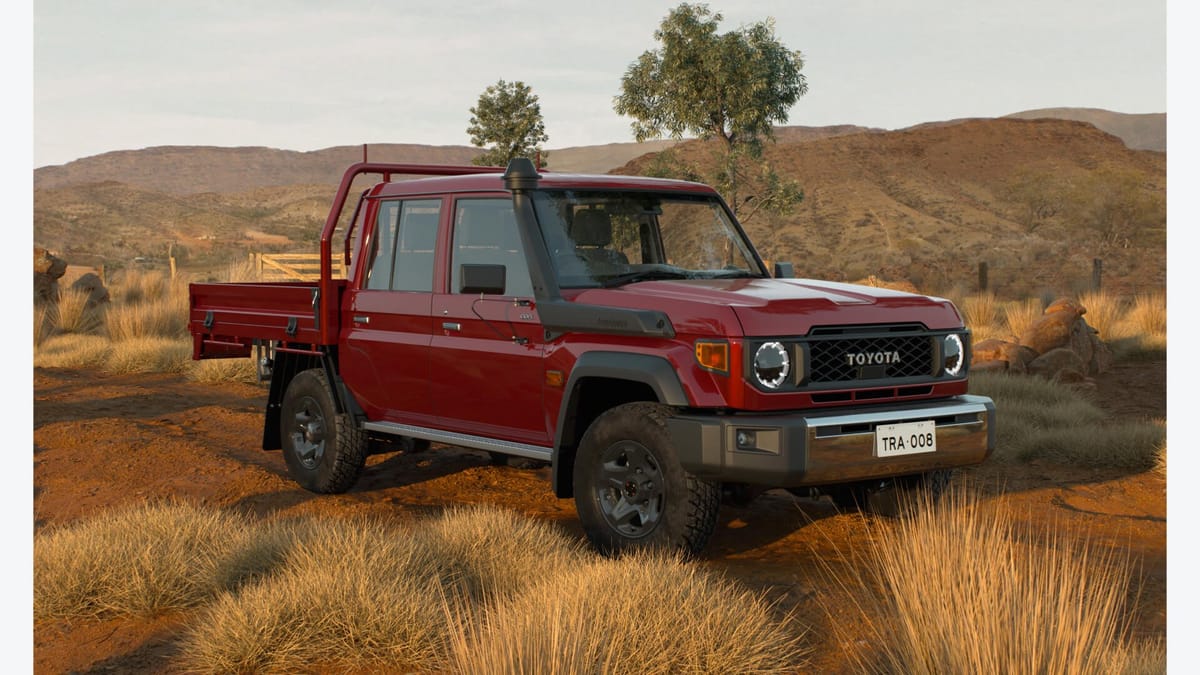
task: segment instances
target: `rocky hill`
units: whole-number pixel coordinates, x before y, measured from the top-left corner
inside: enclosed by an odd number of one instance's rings
[[[989,265],[990,286],[1003,294],[1017,296],[1083,290],[1090,284],[1093,260],[1100,257],[1106,286],[1120,292],[1144,292],[1165,287],[1165,226],[1147,228],[1118,245],[1102,245],[1091,230],[1067,219],[1067,207],[1035,229],[1019,221],[1019,206],[1009,197],[1008,188],[1021,175],[1041,175],[1067,190],[1100,172],[1134,176],[1138,189],[1151,199],[1165,200],[1166,153],[1130,149],[1120,139],[1087,123],[1043,118],[971,120],[882,133],[862,133],[769,146],[766,153],[782,176],[798,181],[806,196],[794,211],[785,215],[756,213],[745,225],[765,259],[794,261],[798,274],[855,281],[873,275],[885,279],[905,279],[930,292],[975,285],[980,262]],[[713,167],[712,149],[694,141],[672,149],[675,158],[711,175]],[[655,158],[647,155],[615,171],[628,174],[645,173]],[[747,186],[745,195],[753,194],[756,186]]]
[[[1037,170],[1066,186],[1104,169],[1137,176],[1141,192],[1165,200],[1166,153],[1131,149],[1129,139],[1157,122],[1136,116],[1100,116],[1109,122],[1129,117],[1126,141],[1087,122],[1047,118],[1033,111],[1005,118],[944,122],[894,131],[853,127],[781,127],[767,153],[785,177],[796,180],[806,193],[803,202],[789,215],[756,214],[746,224],[766,259],[793,261],[804,275],[853,281],[869,275],[908,279],[930,292],[974,285],[979,263],[988,263],[994,288],[1012,295],[1072,291],[1090,281],[1093,258],[1103,258],[1106,286],[1133,293],[1165,286],[1165,228],[1151,228],[1119,246],[1099,246],[1093,237],[1059,213],[1035,230],[1022,223],[1007,189],[1018,176]],[[192,265],[209,269],[245,258],[246,251],[312,251],[337,181],[347,165],[362,159],[363,146],[344,146],[306,153],[262,148],[165,147],[105,154],[35,171],[34,241],[77,265],[102,262],[116,268],[138,258],[162,258],[173,243]],[[712,154],[703,142],[658,141],[550,150],[550,170],[645,173],[656,152],[667,150],[703,170],[712,168]],[[370,160],[467,164],[478,150],[455,146],[370,145]]]

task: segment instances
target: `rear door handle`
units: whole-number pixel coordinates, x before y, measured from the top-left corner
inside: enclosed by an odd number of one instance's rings
[[[370,316],[354,316],[352,320],[357,324],[369,324],[370,320]]]
[[[452,331],[461,331],[461,324],[457,322],[443,322],[442,325],[443,330]]]

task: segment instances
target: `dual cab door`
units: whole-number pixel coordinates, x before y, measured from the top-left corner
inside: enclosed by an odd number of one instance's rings
[[[343,306],[343,344],[339,364],[344,381],[371,421],[385,421],[536,445],[550,445],[548,426],[543,410],[543,334],[534,305],[528,271],[509,195],[487,197],[375,198],[368,211],[360,257]],[[459,293],[462,264],[505,264],[507,286],[502,296]]]

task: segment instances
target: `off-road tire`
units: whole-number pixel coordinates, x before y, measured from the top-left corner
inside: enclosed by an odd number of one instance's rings
[[[337,414],[331,388],[323,369],[310,369],[297,374],[288,385],[281,407],[281,437],[284,456],[290,476],[305,489],[318,493],[343,493],[354,485],[362,471],[368,452],[368,440],[366,432],[356,426],[350,414]]]
[[[616,406],[595,419],[584,434],[575,459],[573,481],[577,511],[585,533],[595,548],[605,555],[616,557],[627,551],[643,549],[681,550],[686,555],[697,555],[704,549],[715,528],[721,500],[720,483],[698,479],[683,469],[665,423],[672,413],[671,407],[655,403],[638,402]]]

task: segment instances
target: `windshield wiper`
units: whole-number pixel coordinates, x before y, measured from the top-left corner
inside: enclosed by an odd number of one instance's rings
[[[688,279],[694,277],[691,273],[677,270],[657,269],[649,269],[618,275],[605,280],[601,283],[602,287],[609,288],[635,282],[653,280]]]

